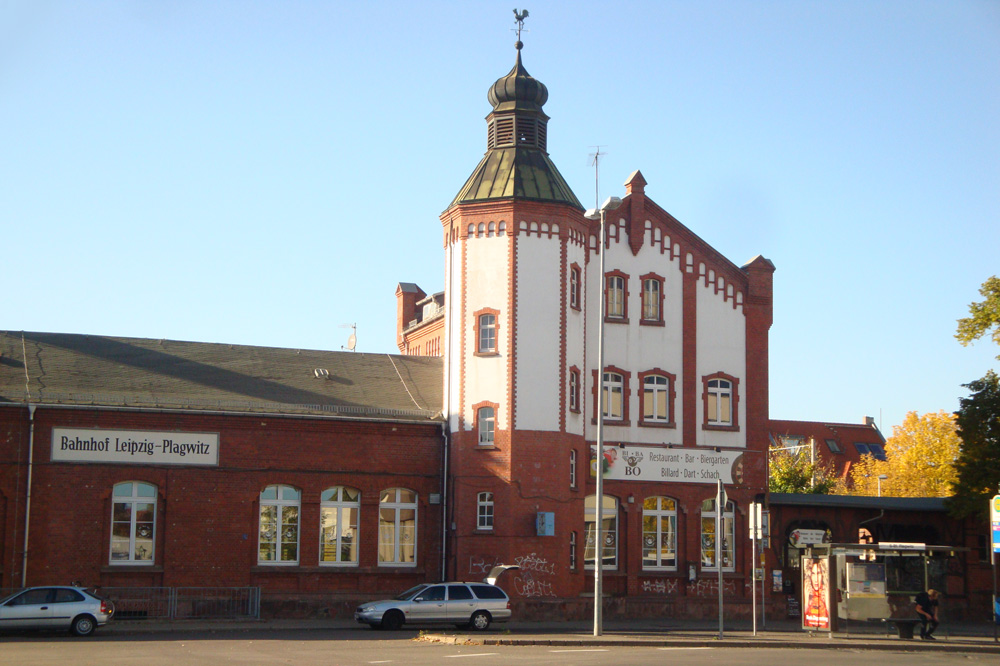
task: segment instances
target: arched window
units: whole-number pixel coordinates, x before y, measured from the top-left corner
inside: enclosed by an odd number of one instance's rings
[[[585,568],[593,569],[595,565],[595,553],[599,548],[602,559],[602,569],[617,569],[617,531],[618,499],[606,495],[602,496],[602,509],[600,515],[600,535],[597,534],[597,504],[595,495],[590,495],[585,498],[585,541],[584,560]]]
[[[642,377],[643,391],[643,406],[641,423],[645,425],[666,425],[672,423],[671,377],[658,374],[649,374]]]
[[[646,323],[661,323],[663,320],[662,310],[663,294],[663,279],[657,275],[652,274],[642,277],[642,313],[641,322]]]
[[[342,485],[324,490],[321,495],[320,520],[320,564],[337,565],[358,565],[358,560],[360,497],[360,490]]]
[[[477,530],[492,530],[494,523],[494,500],[493,493],[489,492],[480,492],[477,497]]]
[[[606,277],[607,282],[606,295],[606,318],[622,319],[626,317],[626,303],[625,278],[620,275],[610,275]]]
[[[299,522],[301,494],[298,489],[287,485],[269,485],[260,494],[258,564],[279,564],[290,565],[298,563]]]
[[[414,491],[403,488],[391,488],[382,491],[380,497],[378,558],[380,566],[416,566],[417,526],[417,495]]]
[[[728,379],[718,378],[711,378],[705,383],[706,398],[705,407],[706,411],[705,418],[706,424],[710,426],[722,426],[726,427],[734,425],[733,411],[734,399],[733,382]]]
[[[716,502],[714,498],[703,501],[701,509],[701,554],[702,570],[718,570],[717,558],[716,519]],[[722,563],[723,571],[735,571],[735,555],[734,551],[735,543],[735,504],[730,501],[725,504],[722,523],[723,540],[722,545]]]
[[[654,496],[645,499],[643,503],[642,520],[642,568],[649,570],[677,570],[677,501],[668,497]]]
[[[131,481],[116,484],[113,488],[112,523],[110,551],[110,564],[152,565],[154,561],[157,487],[148,483]]]

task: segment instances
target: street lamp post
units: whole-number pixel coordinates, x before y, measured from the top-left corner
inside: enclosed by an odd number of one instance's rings
[[[602,636],[602,578],[603,544],[602,534],[603,518],[603,444],[604,398],[603,381],[604,353],[605,283],[605,222],[606,212],[617,209],[623,201],[617,197],[608,197],[599,209],[588,209],[585,214],[586,219],[600,221],[599,239],[600,247],[599,271],[600,273],[598,337],[598,379],[597,438],[595,468],[595,523],[594,546],[594,619],[593,636]]]

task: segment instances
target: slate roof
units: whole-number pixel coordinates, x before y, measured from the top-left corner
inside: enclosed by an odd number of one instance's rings
[[[292,349],[223,344],[69,334],[0,331],[0,404],[29,402],[40,404],[85,405],[260,413],[337,416],[345,418],[416,421],[442,421],[443,363],[441,358]]]

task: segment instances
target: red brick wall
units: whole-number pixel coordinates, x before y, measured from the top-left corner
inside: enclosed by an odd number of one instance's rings
[[[72,579],[103,586],[260,586],[266,591],[300,592],[347,591],[371,593],[404,589],[411,581],[440,578],[441,505],[429,505],[429,494],[441,492],[442,441],[439,426],[271,417],[72,410],[39,408],[36,413],[30,536],[27,578],[29,584],[69,583]],[[218,467],[52,463],[49,459],[52,427],[213,432],[221,434]],[[4,523],[2,586],[20,585],[27,450],[26,408],[0,408],[0,506]],[[159,490],[155,566],[108,566],[112,485],[125,480],[140,480],[155,484]],[[257,559],[259,492],[269,484],[288,484],[302,490],[298,566],[258,566]],[[361,489],[360,567],[334,568],[318,565],[320,492],[333,485],[348,485]],[[418,567],[391,569],[377,566],[377,529],[379,492],[389,487],[405,487],[418,492]]]

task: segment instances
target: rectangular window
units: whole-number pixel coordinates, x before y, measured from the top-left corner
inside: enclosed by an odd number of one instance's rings
[[[575,449],[570,449],[570,488],[576,488],[577,484],[577,454]]]
[[[569,409],[573,412],[580,412],[580,375],[579,370],[571,367],[569,375]]]
[[[828,447],[831,452],[836,454],[843,453],[839,445],[836,440],[832,439],[826,439],[825,441]]]
[[[494,444],[495,432],[495,408],[491,406],[484,406],[477,409],[478,439],[479,445],[486,446],[491,446]]]
[[[656,278],[643,278],[642,305],[642,320],[646,322],[657,322],[661,321],[661,304],[662,282]]]
[[[624,420],[624,415],[623,407],[624,405],[624,384],[622,374],[606,372],[603,376],[604,378],[603,385],[604,417],[610,420]]]
[[[496,352],[496,316],[493,314],[484,314],[479,316],[479,327],[478,352],[482,354]]]
[[[701,516],[701,554],[702,568],[706,570],[719,570],[716,558],[716,520],[715,499],[710,499],[703,502]],[[734,504],[727,501],[722,521],[723,540],[722,549],[722,561],[723,571],[735,571],[734,551],[735,537]]]
[[[669,394],[669,381],[667,377],[658,375],[653,375],[643,378],[643,422],[668,422],[670,415],[668,402]]]
[[[570,269],[570,307],[576,310],[580,310],[581,294],[581,268],[573,264]]]
[[[477,500],[477,530],[492,530],[494,522],[494,508],[493,493],[487,492],[478,493]]]
[[[417,509],[417,497],[416,492],[402,488],[393,488],[382,491],[380,498],[378,546],[379,565],[412,566],[416,565]]]
[[[590,495],[585,500],[585,543],[584,562],[585,568],[595,568],[595,552],[600,551],[602,559],[602,568],[617,569],[617,499],[607,496],[602,496],[603,507],[601,512],[600,535],[597,534],[596,496]]]
[[[110,564],[151,565],[154,560],[154,543],[157,488],[151,484],[139,482],[117,483],[113,489],[110,559]]]
[[[348,487],[335,487],[325,490],[321,495],[320,524],[320,564],[356,565],[358,561],[358,532],[360,505],[360,490]]]
[[[724,379],[712,379],[707,382],[707,423],[711,425],[719,425],[728,426],[733,423],[732,412],[732,383]]]
[[[577,531],[570,531],[570,537],[569,568],[574,571],[577,567]]]
[[[260,494],[259,525],[259,544],[258,563],[263,564],[298,564],[300,490],[286,485],[272,485],[265,488]]]
[[[616,275],[607,276],[607,305],[606,316],[610,318],[625,318],[625,281],[623,277]]]
[[[677,566],[676,542],[677,538],[676,529],[677,522],[676,501],[667,497],[649,497],[643,503],[642,524],[643,528],[642,541],[642,568],[649,570],[676,570]]]

